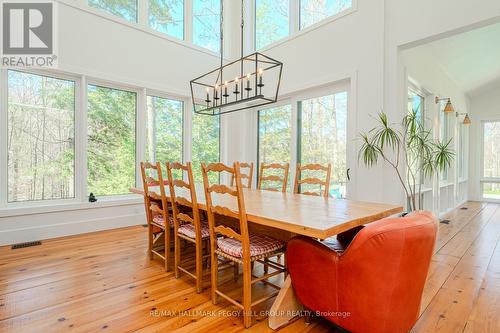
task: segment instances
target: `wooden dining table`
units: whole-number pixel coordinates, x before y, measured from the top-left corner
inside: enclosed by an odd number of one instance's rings
[[[250,230],[268,234],[286,241],[297,235],[301,235],[323,240],[358,226],[367,224],[398,213],[403,212],[403,207],[387,204],[319,197],[315,196],[250,189],[244,189],[244,198]],[[295,297],[289,274],[269,312],[269,327],[275,329],[285,325],[299,313],[302,307]],[[227,207],[237,211],[237,202],[228,195],[213,194],[212,198],[213,204]],[[206,211],[205,195],[202,184],[196,184],[196,194],[199,208]],[[144,196],[144,191],[139,188],[131,188],[130,192]],[[179,188],[179,194],[176,187],[176,196],[187,196],[187,191]]]

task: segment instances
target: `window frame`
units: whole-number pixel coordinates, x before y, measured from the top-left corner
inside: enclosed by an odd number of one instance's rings
[[[485,129],[485,125],[488,123],[500,123],[500,118],[494,118],[490,119],[481,120],[480,135],[480,141],[481,139],[480,148],[480,194],[480,199],[484,201],[491,202],[500,202],[500,199],[488,198],[484,197],[484,184],[489,183],[500,183],[500,177],[485,177],[484,172],[484,151]]]
[[[135,187],[142,183],[142,178],[139,163],[145,156],[145,146],[146,142],[142,139],[146,137],[141,133],[145,132],[145,122],[146,96],[143,95],[144,90],[126,84],[116,83],[112,83],[106,80],[91,78],[86,81],[85,94],[86,107],[85,112],[86,116],[85,123],[86,127],[85,148],[85,168],[86,172],[85,176],[85,197],[89,195],[88,188],[88,183],[87,164],[88,160],[87,156],[88,148],[87,132],[88,128],[88,86],[91,85],[99,87],[135,93],[136,97],[135,124],[135,162]],[[122,198],[133,197],[133,194],[129,193],[113,195],[96,196],[98,200],[105,201],[114,200],[118,198]]]
[[[358,0],[352,0],[352,5],[351,7],[308,26],[303,29],[300,29],[300,0],[289,0],[289,34],[287,37],[280,39],[257,50],[256,45],[256,0],[248,0],[252,2],[250,6],[251,18],[252,25],[247,25],[247,29],[253,29],[253,32],[246,34],[252,39],[249,44],[249,48],[254,51],[265,52],[277,46],[311,32],[325,25],[329,24],[353,13],[358,11]]]
[[[138,24],[140,21],[140,17],[141,17],[140,13],[141,9],[140,10],[141,5],[141,1],[139,0],[135,0],[136,5],[135,20],[129,20],[121,16],[112,13],[103,8],[94,6],[90,4],[90,0],[84,0],[86,5],[90,8],[97,11],[106,13],[106,14],[132,24]]]
[[[82,112],[81,104],[81,79],[79,76],[51,71],[46,71],[41,69],[31,68],[27,70],[23,68],[10,69],[4,68],[0,70],[0,83],[1,89],[0,96],[2,109],[8,111],[8,72],[10,70],[33,75],[43,76],[56,79],[74,82],[74,101],[75,105],[73,118],[74,122],[74,165],[73,172],[74,196],[70,198],[26,201],[8,202],[8,152],[7,148],[8,136],[8,112],[2,112],[0,116],[0,132],[4,135],[0,139],[1,142],[6,144],[0,144],[0,157],[1,161],[0,166],[0,209],[5,208],[17,208],[38,207],[60,205],[73,204],[81,202],[81,186],[82,184],[80,180],[82,157],[79,153],[78,142],[85,138],[81,136],[81,129],[79,125],[79,116]]]
[[[187,40],[187,21],[190,16],[187,11],[189,8],[193,8],[188,6],[188,2],[192,1],[194,0],[182,0],[183,2],[183,21],[182,34],[182,38],[179,38],[170,34],[157,30],[152,27],[151,28],[150,17],[151,13],[150,8],[151,8],[150,4],[151,0],[146,0],[146,24],[148,28],[154,31],[163,35],[169,36],[171,38],[175,38],[176,40],[185,41]]]
[[[293,104],[291,100],[286,99],[277,102],[266,108],[260,108],[256,110],[257,123],[256,134],[257,139],[256,144],[256,148],[257,154],[256,161],[255,166],[256,164],[255,172],[256,174],[254,178],[257,184],[260,174],[260,112],[265,111],[273,108],[277,108],[290,105],[290,120],[291,126],[290,130],[291,134],[290,139],[290,152],[289,150],[290,159],[289,180],[291,181],[294,179],[290,176],[292,173],[292,167],[294,144],[294,128],[294,109]],[[291,188],[289,183],[287,187]]]
[[[273,106],[282,106],[287,104],[291,105],[291,140],[290,151],[291,149],[289,177],[292,183],[290,188],[293,192],[293,182],[295,178],[296,171],[296,167],[300,157],[299,151],[300,147],[299,142],[301,139],[299,135],[299,118],[298,103],[303,100],[312,99],[343,92],[347,92],[347,111],[346,124],[347,130],[346,135],[347,145],[352,145],[356,136],[356,130],[355,126],[356,120],[355,110],[356,82],[356,75],[343,78],[337,81],[312,88],[295,92],[292,94],[282,96]],[[350,171],[351,179],[346,182],[346,198],[356,193],[357,154],[352,152],[355,150],[348,146],[346,150],[346,159],[347,167]],[[253,144],[252,149],[258,165],[259,157],[257,153],[259,142],[258,134],[259,130],[258,123],[258,108],[254,108],[253,119],[255,137],[252,140]],[[257,167],[255,172],[259,172]],[[257,176],[253,178],[257,181]]]
[[[144,129],[145,129],[147,117],[147,101],[148,97],[155,97],[174,101],[182,103],[182,147],[181,151],[182,161],[178,161],[183,163],[188,160],[185,153],[186,149],[186,117],[187,103],[186,98],[184,98],[170,94],[164,93],[157,91],[149,89],[145,89],[145,104],[146,102],[144,113]],[[148,138],[148,134],[146,130],[144,130],[144,154],[142,159],[146,160],[145,159],[146,155],[146,146]],[[156,141],[155,144],[155,157],[153,162],[156,162]],[[142,178],[138,180],[142,183]],[[156,129],[154,133],[156,135]],[[159,162],[164,162],[163,160]]]
[[[260,48],[257,48],[257,15],[256,17],[257,9],[257,0],[253,0],[253,9],[252,7],[253,19],[252,21],[253,25],[253,35],[254,47],[255,51],[257,51],[265,49],[269,46],[280,42],[285,39],[290,38],[294,29],[293,18],[296,16],[292,15],[293,7],[293,1],[288,0],[288,32],[287,36],[282,37]]]

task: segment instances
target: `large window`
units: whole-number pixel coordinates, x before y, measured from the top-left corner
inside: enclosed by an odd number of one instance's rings
[[[425,98],[419,93],[412,89],[408,89],[408,112],[416,112],[417,116],[419,122],[422,127],[425,125],[424,117],[425,111],[424,109],[425,105]],[[415,156],[409,156],[412,163],[410,166],[413,173],[415,177],[416,184],[423,184],[423,178],[420,171],[420,165],[421,161],[416,160]]]
[[[258,116],[258,161],[259,165],[262,163],[291,163],[292,120],[291,109],[291,105],[284,105],[259,111]],[[290,180],[288,184],[290,188]]]
[[[149,0],[149,24],[151,28],[160,32],[170,35],[179,39],[184,39],[184,0]]]
[[[183,102],[154,96],[147,96],[147,128],[146,159],[150,161],[158,161],[163,163],[169,161],[182,162],[183,158]]]
[[[500,121],[496,121],[492,122],[483,122],[483,179],[490,180],[492,181],[483,183],[483,197],[490,199],[500,199],[500,125]]]
[[[93,7],[98,8],[120,17],[126,20],[133,22],[137,22],[137,0],[88,0],[89,5]]]
[[[9,70],[8,77],[8,202],[74,198],[75,193],[74,188],[74,148],[75,82],[61,79]]]
[[[220,117],[216,116],[200,115],[193,112],[192,123],[192,162],[194,178],[196,182],[203,182],[200,164],[205,163],[218,162],[220,158],[219,154],[220,148]],[[219,179],[216,178],[211,180],[213,183]],[[212,172],[211,176],[216,177]]]
[[[337,197],[345,197],[346,193],[346,181],[347,157],[346,153],[347,137],[347,119],[348,97],[347,91],[312,99],[304,100],[298,103],[299,136],[299,160],[302,164],[317,163],[326,164],[330,163],[332,166],[332,172],[330,188],[330,196]]]
[[[449,114],[443,111],[446,105],[447,101],[440,101],[439,108],[440,127],[439,130],[439,139],[442,143],[446,143],[450,140],[449,127],[449,118],[448,116]],[[448,168],[441,172],[440,173],[440,181],[447,181],[448,179]]]
[[[218,53],[220,52],[220,22],[221,0],[193,0],[193,40],[194,44]]]
[[[255,41],[257,50],[262,48],[272,43],[289,35],[289,0],[255,0]]]
[[[88,85],[88,92],[88,168],[88,192],[96,195],[105,196],[125,194],[129,193],[129,188],[135,186],[135,134],[137,93],[93,85]]]
[[[352,0],[300,0],[300,29],[303,29],[324,19],[337,14],[343,11],[352,7]]]

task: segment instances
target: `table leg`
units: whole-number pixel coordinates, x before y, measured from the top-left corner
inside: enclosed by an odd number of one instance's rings
[[[269,319],[269,327],[274,330],[279,328],[289,323],[303,310],[303,306],[300,303],[296,297],[292,286],[291,281],[290,275],[288,275],[285,281],[270,310]]]

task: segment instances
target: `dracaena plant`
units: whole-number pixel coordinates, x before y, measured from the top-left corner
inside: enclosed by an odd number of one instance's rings
[[[392,167],[408,198],[409,210],[412,211],[423,208],[421,202],[422,182],[426,179],[431,179],[437,172],[443,172],[449,168],[455,156],[455,152],[450,147],[452,140],[445,142],[433,139],[430,131],[425,129],[416,110],[411,110],[403,119],[400,126],[389,123],[387,116],[384,112],[378,113],[377,125],[368,132],[359,134],[363,144],[359,151],[358,158],[368,167],[372,167],[383,161]]]

